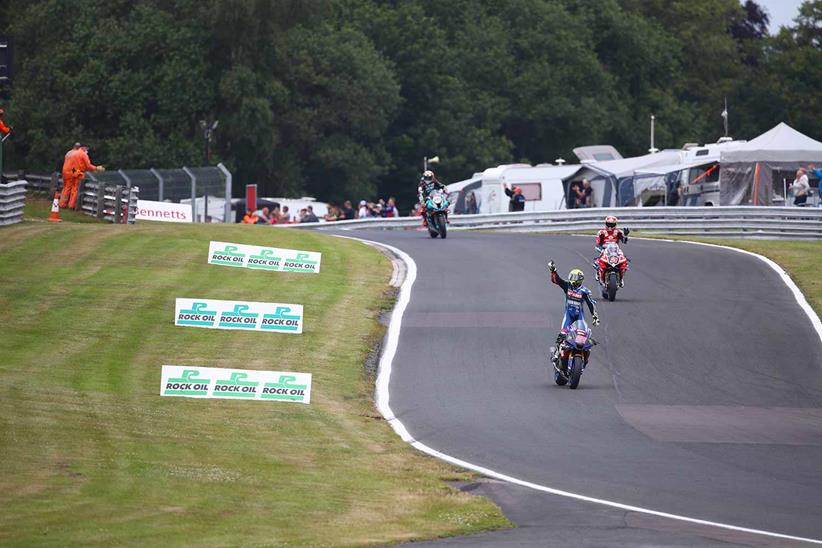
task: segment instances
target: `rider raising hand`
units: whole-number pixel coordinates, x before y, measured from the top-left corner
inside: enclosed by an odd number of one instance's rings
[[[614,216],[607,216],[605,220],[606,228],[599,231],[596,238],[596,246],[599,251],[605,245],[609,243],[627,243],[627,237],[630,231],[627,227],[624,232],[620,229],[617,228],[618,219]]]

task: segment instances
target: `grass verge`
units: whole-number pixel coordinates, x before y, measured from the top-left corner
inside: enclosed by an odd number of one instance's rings
[[[468,475],[408,448],[378,415],[372,403],[373,381],[362,369],[369,346],[383,334],[375,315],[385,307],[390,265],[377,251],[358,243],[308,232],[261,227],[153,224],[123,225],[28,222],[0,229],[0,306],[3,310],[0,391],[0,545],[369,545],[481,532],[511,525],[489,500],[460,493],[442,482],[446,479],[468,479]],[[160,365],[169,364],[312,372],[314,386],[311,405],[159,397]],[[182,296],[305,304],[305,333],[299,336],[174,327],[174,298]],[[205,264],[209,239],[319,251],[324,254],[320,275],[248,271]]]
[[[49,218],[51,210],[53,199],[42,195],[42,194],[27,193],[24,211],[24,220],[45,220]],[[91,216],[84,213],[66,208],[60,209],[60,216],[64,222],[87,223],[97,223],[106,222]]]

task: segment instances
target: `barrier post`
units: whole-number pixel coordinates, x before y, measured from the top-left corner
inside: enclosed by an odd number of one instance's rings
[[[163,202],[164,192],[164,179],[156,169],[152,168],[151,167],[150,171],[155,177],[158,181],[158,201]]]
[[[104,217],[105,195],[105,184],[101,181],[97,181],[96,203],[96,207],[95,216],[101,219]]]
[[[225,176],[225,193],[224,216],[224,223],[229,223],[234,221],[230,220],[231,207],[231,202],[233,177],[229,170],[225,167],[223,163],[218,163],[217,166]]]
[[[75,211],[81,211],[83,202],[84,201],[84,197],[86,182],[85,177],[78,182],[77,196],[77,200],[74,207]]]
[[[114,200],[113,223],[116,224],[120,224],[121,216],[122,193],[123,189],[122,185],[115,186]]]
[[[188,175],[191,181],[191,196],[192,218],[192,222],[197,223],[196,208],[196,189],[197,179],[195,174],[187,167],[183,167],[183,171]]]

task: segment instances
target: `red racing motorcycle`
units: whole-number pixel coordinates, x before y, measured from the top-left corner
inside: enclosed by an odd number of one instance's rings
[[[610,301],[614,301],[619,287],[624,287],[624,275],[628,268],[629,261],[625,256],[617,243],[609,243],[602,248],[600,255],[594,264],[598,281],[601,287],[602,297]]]

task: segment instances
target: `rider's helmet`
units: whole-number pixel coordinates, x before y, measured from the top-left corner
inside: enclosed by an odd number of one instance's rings
[[[423,173],[422,180],[426,182],[430,182],[434,180],[434,175],[433,171],[429,170],[427,170]]]
[[[610,229],[612,229],[616,228],[617,224],[617,218],[614,216],[607,216],[605,220],[606,227]]]
[[[577,288],[581,286],[584,279],[584,273],[579,269],[574,269],[570,271],[568,279],[571,286]]]

